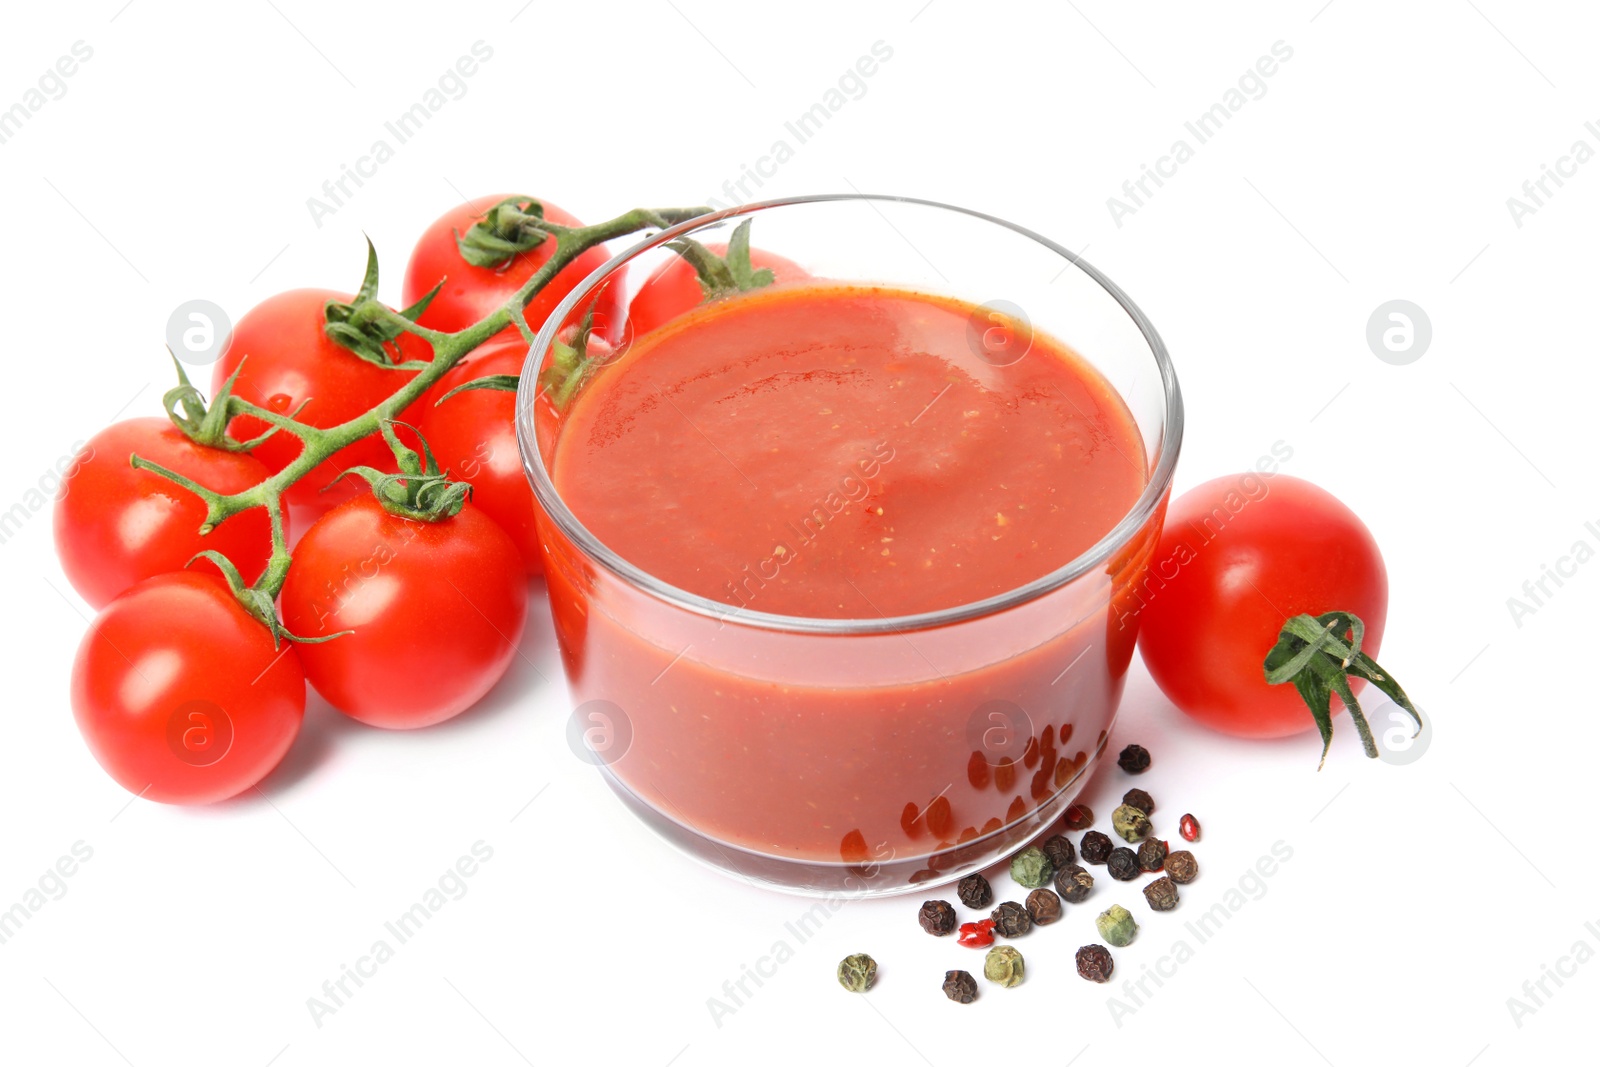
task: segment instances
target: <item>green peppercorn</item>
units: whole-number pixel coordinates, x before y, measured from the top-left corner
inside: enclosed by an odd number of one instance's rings
[[[1178,891],[1172,877],[1161,877],[1150,882],[1143,889],[1144,895],[1153,911],[1170,911],[1177,907],[1179,900]]]
[[[978,995],[978,989],[975,980],[969,972],[962,970],[946,971],[942,988],[946,996],[957,1003],[968,1004],[974,1001]]]
[[[1114,831],[1125,840],[1129,842],[1137,842],[1149,834],[1151,826],[1148,816],[1137,808],[1128,804],[1122,804],[1114,810],[1112,819]]]
[[[1072,865],[1058,873],[1055,884],[1057,893],[1067,902],[1074,904],[1081,903],[1089,896],[1094,884],[1093,876],[1082,867],[1077,865]]]
[[[1133,941],[1138,931],[1138,925],[1129,911],[1119,905],[1113,905],[1096,917],[1096,927],[1101,937],[1110,944],[1117,947],[1124,947]]]
[[[984,960],[984,973],[986,978],[1004,987],[1013,987],[1021,983],[1024,977],[1024,961],[1020,952],[1010,945],[997,945],[989,950]]]
[[[1165,860],[1164,869],[1167,874],[1176,884],[1187,884],[1192,882],[1198,873],[1198,865],[1192,853],[1186,850],[1169,853]]]
[[[1062,870],[1076,862],[1076,851],[1071,841],[1063,835],[1054,835],[1043,842],[1040,847],[1051,864],[1052,868],[1056,871]]]
[[[842,959],[837,969],[837,977],[840,984],[847,990],[853,992],[863,992],[870,988],[875,981],[877,970],[877,964],[871,956],[866,954],[852,954]]]
[[[1010,873],[1013,880],[1023,887],[1031,889],[1048,885],[1053,877],[1054,871],[1052,864],[1042,849],[1035,847],[1027,847],[1017,854],[1010,863]]]
[[[1033,925],[1046,925],[1054,922],[1061,916],[1062,904],[1060,897],[1049,888],[1039,888],[1032,891],[1025,900],[1025,906]]]

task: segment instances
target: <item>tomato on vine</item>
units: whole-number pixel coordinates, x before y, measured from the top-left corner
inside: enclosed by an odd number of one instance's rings
[[[276,647],[270,631],[242,607],[222,578],[192,570],[149,577],[115,598],[95,620],[81,642],[72,671],[71,699],[75,720],[95,759],[121,786],[139,796],[166,803],[211,803],[236,795],[261,781],[280,761],[299,732],[305,704],[305,679],[295,647]]]
[[[438,293],[417,320],[420,325],[447,332],[462,331],[502,307],[553,255],[558,241],[542,226],[579,227],[579,220],[550,202],[527,197],[491,196],[475,199],[449,211],[429,226],[414,248],[406,272],[403,293],[406,304],[416,303],[437,285]],[[587,276],[609,258],[603,246],[590,247],[555,275],[522,311],[528,326],[536,331],[563,298]],[[600,296],[597,316],[605,334],[617,320],[621,302],[611,287]],[[508,326],[503,334],[521,336],[515,326]]]
[[[392,369],[393,364],[425,362],[432,357],[428,344],[410,333],[400,333],[377,347],[384,355],[362,355],[339,343],[329,327],[329,309],[348,308],[358,297],[327,290],[299,289],[272,296],[248,312],[235,324],[229,343],[214,369],[213,389],[218,392],[230,376],[238,372],[232,392],[241,399],[310,426],[328,428],[365,414],[403,386],[416,371]],[[292,505],[318,513],[364,490],[360,484],[339,477],[344,470],[357,466],[379,466],[392,469],[390,455],[380,438],[368,437],[337,451],[288,489],[284,498]],[[274,474],[299,457],[303,445],[293,434],[279,431],[264,440],[251,451]],[[234,418],[230,431],[239,439],[254,438],[272,429],[265,421],[247,413]]]
[[[668,323],[701,304],[780,281],[785,282],[807,279],[810,273],[789,259],[749,245],[749,219],[737,226],[728,244],[701,244],[687,238],[670,244],[680,254],[654,270],[628,305],[628,328],[636,338]]]
[[[148,417],[118,422],[92,437],[74,458],[75,473],[63,483],[54,508],[53,529],[57,553],[68,581],[89,604],[98,609],[144,578],[183,569],[196,554],[208,549],[222,552],[252,582],[261,572],[272,550],[268,515],[258,508],[235,516],[202,536],[207,509],[199,498],[152,471],[133,468],[129,461],[133,453],[226,494],[246,490],[266,479],[271,472],[252,455],[197,443],[166,418]],[[195,568],[215,570],[212,564],[197,560]]]
[[[466,501],[468,486],[444,480],[430,455],[406,454],[387,426],[390,445],[401,454],[401,477],[364,470],[375,491],[338,506],[318,520],[299,541],[281,596],[284,625],[299,637],[332,639],[299,648],[308,680],[330,704],[359,721],[386,728],[407,729],[439,723],[471,707],[502,677],[516,653],[527,611],[526,567],[515,543],[492,519]]]

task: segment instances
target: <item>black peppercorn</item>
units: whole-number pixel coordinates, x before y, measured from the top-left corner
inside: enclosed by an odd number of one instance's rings
[[[1107,858],[1111,853],[1113,847],[1111,839],[1101,831],[1089,831],[1084,835],[1079,847],[1080,855],[1085,862],[1097,864],[1106,862]]]
[[[1147,838],[1140,846],[1137,852],[1137,857],[1141,870],[1148,872],[1161,871],[1168,854],[1168,847],[1166,842],[1155,838]]]
[[[1007,938],[1015,938],[1023,936],[1031,930],[1032,922],[1028,910],[1022,905],[1013,901],[1008,901],[1001,904],[992,912],[991,917],[995,924],[995,933]]]
[[[1079,976],[1092,982],[1103,983],[1109,980],[1113,972],[1114,963],[1108,949],[1098,943],[1081,947],[1076,954],[1076,965]]]
[[[923,903],[918,916],[921,927],[928,933],[935,936],[943,936],[953,931],[957,924],[956,912],[950,904],[941,900],[931,900]]]
[[[1169,853],[1165,860],[1164,869],[1168,876],[1175,882],[1179,884],[1187,884],[1193,881],[1198,873],[1198,865],[1192,853],[1186,850]]]
[[[1025,900],[1026,909],[1033,925],[1047,925],[1059,919],[1062,911],[1062,900],[1053,890],[1040,888],[1032,891]]]
[[[1137,856],[1132,849],[1125,847],[1118,847],[1111,852],[1107,860],[1108,870],[1112,878],[1123,881],[1132,880],[1138,876],[1140,870]]]
[[[1093,889],[1094,877],[1082,867],[1077,865],[1073,865],[1057,873],[1055,885],[1057,893],[1068,903],[1077,904],[1087,899]]]
[[[1076,863],[1076,851],[1070,840],[1061,835],[1055,835],[1043,842],[1040,847],[1050,862],[1054,870],[1060,871]]]
[[[978,997],[978,988],[975,979],[969,972],[962,970],[946,971],[942,989],[950,1000],[963,1004],[969,1004]]]
[[[1151,908],[1156,911],[1169,911],[1175,909],[1179,902],[1177,886],[1170,877],[1161,877],[1150,882],[1143,888],[1144,895]]]
[[[1152,796],[1145,790],[1136,787],[1127,791],[1123,798],[1123,804],[1135,807],[1146,815],[1152,814],[1155,806]]]
[[[967,908],[986,908],[992,901],[993,897],[990,885],[982,873],[974,873],[960,880],[957,887],[958,897]]]
[[[1126,772],[1130,774],[1142,774],[1148,769],[1151,763],[1151,756],[1147,750],[1136,744],[1130,744],[1121,751],[1118,758],[1118,764]]]

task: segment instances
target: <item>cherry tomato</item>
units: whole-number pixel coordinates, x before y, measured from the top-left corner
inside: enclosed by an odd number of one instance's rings
[[[281,598],[284,623],[290,631],[305,638],[354,631],[327,642],[299,646],[308,681],[334,706],[359,721],[386,728],[415,728],[443,721],[470,707],[500,679],[514,657],[527,612],[526,568],[514,542],[493,521],[469,502],[456,516],[432,524],[391,515],[369,494],[342,504],[319,519],[300,540]]]
[[[628,309],[628,327],[634,337],[639,337],[675,319],[704,302],[704,291],[694,267],[685,259],[676,256],[656,269],[633,298]],[[751,248],[751,265],[754,270],[771,269],[777,282],[801,280],[811,276],[799,265],[785,258],[758,248]],[[706,244],[707,249],[719,256],[726,256],[727,246],[723,244]]]
[[[1377,544],[1363,522],[1338,499],[1312,483],[1280,473],[1267,476],[1251,473],[1214,479],[1191,490],[1170,506],[1162,536],[1141,591],[1139,647],[1150,672],[1164,693],[1183,711],[1213,728],[1242,737],[1282,737],[1313,729],[1315,722],[1293,685],[1267,685],[1262,662],[1289,616],[1343,610],[1359,616],[1366,626],[1363,651],[1377,659],[1387,611],[1387,575]]]
[[[518,254],[500,269],[474,266],[461,257],[456,236],[470,229],[491,208],[509,197],[489,195],[462,205],[441,216],[425,232],[414,249],[408,265],[403,290],[405,307],[415,303],[443,279],[446,283],[418,320],[419,324],[445,332],[457,332],[479,322],[504,304],[553,254],[557,241],[550,236],[529,251]],[[559,302],[589,274],[610,259],[602,246],[587,250],[555,276],[526,307],[524,313],[529,326],[537,331]],[[619,288],[614,279],[600,296],[596,309],[597,331],[607,336],[620,317]],[[577,219],[548,201],[542,201],[544,218],[561,226],[581,226]],[[513,325],[504,332],[509,336],[521,336]]]
[[[270,523],[264,509],[254,508],[234,516],[203,537],[199,532],[207,511],[200,498],[153,472],[132,468],[128,458],[134,453],[223,494],[247,490],[270,476],[266,466],[250,455],[206,447],[193,442],[166,418],[131,419],[108,427],[87,442],[74,458],[74,471],[65,478],[54,509],[54,535],[58,556],[68,580],[84,599],[98,610],[134,584],[153,575],[182,570],[199,551],[216,550],[234,562],[247,582],[259,576],[271,553]],[[196,560],[193,569],[218,573],[210,561]]]
[[[325,290],[303,289],[278,294],[259,304],[239,320],[213,373],[213,396],[243,360],[245,366],[233,389],[236,396],[285,415],[305,405],[296,418],[301,422],[324,429],[363,415],[406,383],[415,372],[386,369],[369,362],[333,341],[324,331],[324,307],[329,301],[350,302],[351,295]],[[338,479],[344,469],[364,465],[388,471],[395,469],[392,453],[377,433],[336,452],[283,494],[289,504],[318,513],[368,488],[356,477]],[[275,474],[299,456],[301,445],[295,436],[281,430],[252,451]],[[238,415],[229,426],[233,436],[242,441],[257,437],[269,427],[259,419]],[[402,360],[430,360],[430,346],[413,335],[402,333],[399,342]],[[414,404],[399,419],[414,423],[421,410]]]
[[[472,484],[472,503],[497,523],[517,545],[529,573],[540,572],[539,543],[534,521],[534,498],[522,465],[515,424],[516,394],[502,391],[470,390],[451,397],[425,413],[418,428],[440,464],[453,478]],[[474,352],[444,376],[430,395],[442,396],[462,384],[487,375],[520,375],[527,347],[518,339],[492,343]]]
[[[299,732],[305,705],[305,680],[295,648],[287,644],[275,649],[270,632],[239,605],[220,578],[193,572],[176,572],[148,578],[112,601],[91,625],[80,646],[72,672],[71,697],[76,722],[96,760],[125,790],[164,803],[210,803],[233,796],[258,783],[277,765]]]

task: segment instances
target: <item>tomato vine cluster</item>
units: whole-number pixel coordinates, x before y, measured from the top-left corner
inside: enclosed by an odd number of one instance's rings
[[[155,801],[202,804],[235,795],[257,784],[291,748],[304,716],[307,682],[339,711],[373,726],[402,729],[439,723],[469,708],[494,686],[514,659],[527,612],[527,577],[541,568],[532,499],[515,441],[513,389],[537,325],[606,257],[605,241],[693,219],[705,209],[636,210],[589,227],[552,205],[529,197],[489,197],[446,213],[425,232],[410,257],[401,310],[379,302],[376,252],[357,294],[301,288],[267,298],[239,320],[214,372],[209,401],[185,376],[164,398],[168,418],[134,418],[105,428],[85,445],[55,508],[56,544],[66,577],[99,614],[82,641],[72,675],[73,714],[94,756],[122,787]],[[681,266],[689,283],[652,288],[651,302],[673,288],[692,306],[721,284],[760,285],[749,259],[686,242]],[[556,347],[557,370],[569,380],[609,353],[601,325],[619,321],[618,293],[607,290]],[[292,552],[290,524],[311,521]],[[546,382],[570,393],[572,380]]]

